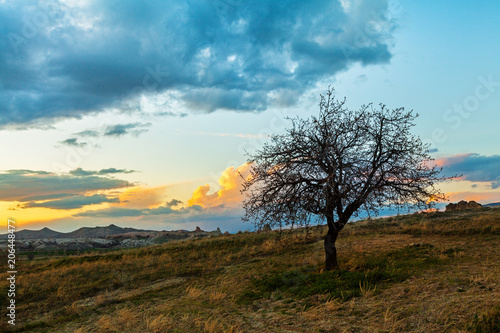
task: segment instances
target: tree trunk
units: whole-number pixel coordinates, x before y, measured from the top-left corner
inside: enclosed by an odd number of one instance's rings
[[[339,268],[337,260],[337,253],[335,245],[336,240],[338,235],[338,231],[336,229],[333,224],[328,223],[328,232],[324,242],[326,260],[325,269],[328,271]]]

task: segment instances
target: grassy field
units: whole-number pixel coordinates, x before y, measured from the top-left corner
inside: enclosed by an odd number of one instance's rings
[[[283,232],[279,238],[276,233],[247,233],[171,243],[144,248],[27,260],[25,255],[18,264],[17,295],[17,324],[13,331],[6,322],[7,274],[0,274],[2,317],[0,330],[20,332],[468,332],[500,332],[500,208],[474,211],[425,213],[365,221],[347,225],[337,241],[341,271],[323,272],[324,253],[322,240],[326,232],[324,227],[312,227],[308,233],[303,229]]]

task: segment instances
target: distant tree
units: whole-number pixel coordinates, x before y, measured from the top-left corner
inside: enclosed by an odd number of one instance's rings
[[[334,98],[334,89],[329,88],[326,97],[321,94],[319,116],[308,119],[291,118],[291,126],[284,134],[272,136],[270,141],[261,150],[250,156],[251,174],[244,182],[242,192],[245,196],[243,206],[246,212],[243,220],[253,222],[258,229],[267,225],[278,227],[309,224],[312,217],[316,216],[327,221],[328,230],[324,243],[327,271],[338,267],[335,243],[339,233],[352,217],[365,210],[369,215],[378,213],[380,208],[386,206],[398,207],[403,206],[422,208],[430,206],[434,202],[445,198],[434,186],[435,182],[447,179],[438,175],[441,170],[431,165],[427,145],[410,132],[417,115],[400,108],[389,110],[381,103],[377,109],[372,104],[364,105],[357,111],[346,109],[345,100],[340,101]]]

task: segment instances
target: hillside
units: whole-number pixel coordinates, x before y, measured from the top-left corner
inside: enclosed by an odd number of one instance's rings
[[[19,321],[15,332],[316,332],[498,332],[500,315],[500,208],[487,208],[474,211],[426,213],[364,221],[348,225],[340,235],[337,243],[341,270],[332,272],[322,272],[324,226],[310,229],[307,239],[305,230],[285,231],[279,239],[276,233],[247,233],[189,240],[134,249],[52,258],[40,257],[31,262],[21,255],[18,270],[23,278],[17,279]],[[6,273],[0,273],[1,290],[7,289]],[[2,317],[5,318],[5,294],[2,292]]]
[[[54,231],[46,227],[40,230],[23,230],[16,232],[16,239],[47,239],[70,238],[103,238],[107,236],[122,234],[130,232],[144,232],[149,230],[136,229],[127,227],[123,228],[112,224],[105,227],[83,227],[68,233]],[[1,234],[0,239],[7,239],[7,234]]]
[[[42,228],[44,229],[36,230],[23,230],[16,232],[16,238],[21,239],[36,239],[47,238],[45,239],[54,238],[60,238],[64,236],[64,233],[58,232],[50,229],[46,227]],[[7,239],[8,234],[1,234],[0,239],[5,240]]]
[[[198,228],[193,231],[184,230],[168,231],[154,231],[142,230],[131,228],[123,228],[113,225],[105,227],[84,227],[69,233],[59,233],[46,228],[37,231],[23,230],[16,233],[16,245],[17,251],[36,253],[57,253],[62,252],[65,254],[77,253],[78,255],[82,251],[93,252],[106,249],[136,248],[192,238],[209,237],[219,236],[222,234],[219,228],[214,231],[205,231]],[[8,244],[7,235],[4,235],[4,239],[0,239],[0,250],[7,249]]]
[[[83,227],[79,229],[69,233],[67,233],[65,237],[70,238],[101,238],[112,235],[122,234],[132,232],[147,231],[143,230],[126,227],[124,228],[112,224],[105,227]]]

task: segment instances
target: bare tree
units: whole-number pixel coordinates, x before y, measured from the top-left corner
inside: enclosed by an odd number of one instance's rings
[[[316,216],[327,221],[328,231],[324,243],[326,258],[326,269],[330,270],[338,267],[335,243],[339,233],[352,217],[362,211],[376,215],[382,206],[429,207],[431,201],[443,199],[444,195],[434,187],[435,182],[446,179],[438,176],[441,170],[430,164],[431,159],[428,153],[428,145],[423,144],[419,138],[411,133],[416,115],[401,108],[390,110],[381,104],[376,109],[372,104],[364,105],[357,112],[346,109],[345,102],[335,99],[333,89],[329,87],[326,97],[321,95],[319,116],[308,119],[293,118],[291,128],[287,129],[285,134],[272,136],[271,141],[255,154],[250,156],[251,174],[244,182],[242,192],[245,196],[243,205],[246,211],[243,221],[252,221],[258,229],[267,224],[279,228],[289,225],[307,225]]]

